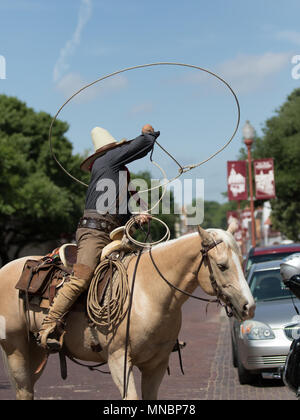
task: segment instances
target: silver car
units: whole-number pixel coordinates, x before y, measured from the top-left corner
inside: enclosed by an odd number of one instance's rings
[[[239,380],[241,384],[249,384],[254,382],[263,374],[264,377],[280,378],[292,340],[300,337],[300,317],[296,312],[293,302],[300,310],[300,301],[287,289],[282,281],[280,274],[280,264],[282,260],[276,260],[255,264],[253,264],[247,276],[247,281],[253,296],[256,302],[256,311],[253,319],[240,322],[231,318],[230,322],[231,330],[233,364],[238,370]]]

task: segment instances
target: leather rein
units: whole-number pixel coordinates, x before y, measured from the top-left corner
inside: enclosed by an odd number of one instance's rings
[[[233,315],[232,311],[227,307],[232,305],[230,304],[224,304],[221,302],[221,298],[223,295],[220,290],[215,278],[211,264],[208,252],[219,244],[223,242],[222,240],[218,240],[208,245],[204,245],[202,242],[202,247],[201,251],[202,257],[198,267],[194,276],[197,277],[202,266],[205,261],[209,270],[209,274],[211,285],[218,299],[209,299],[196,296],[179,288],[171,283],[162,273],[155,262],[152,254],[151,247],[149,249],[149,255],[153,265],[161,278],[170,286],[183,294],[187,295],[189,297],[202,301],[209,303],[217,303],[225,308],[226,313],[228,317],[232,317]],[[198,232],[200,237],[199,226],[198,228]]]

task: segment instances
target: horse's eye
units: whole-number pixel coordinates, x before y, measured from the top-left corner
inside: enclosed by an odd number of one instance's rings
[[[218,264],[218,268],[223,272],[224,271],[228,268],[226,265],[222,264]]]

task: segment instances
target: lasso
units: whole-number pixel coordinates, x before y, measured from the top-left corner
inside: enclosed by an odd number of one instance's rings
[[[222,78],[215,73],[211,71],[198,66],[183,63],[171,62],[158,62],[156,63],[144,64],[126,68],[109,74],[98,79],[84,86],[76,92],[68,99],[65,102],[59,109],[51,122],[49,130],[49,141],[50,151],[53,158],[61,169],[70,177],[75,181],[87,187],[88,185],[79,180],[68,172],[57,159],[52,146],[52,131],[54,122],[64,107],[76,96],[84,90],[106,79],[131,70],[149,67],[166,65],[171,66],[178,66],[192,68],[207,73],[221,81],[229,90],[234,97],[237,108],[237,121],[233,133],[227,142],[218,150],[209,157],[198,163],[183,166],[162,146],[156,141],[157,145],[176,163],[179,168],[176,176],[162,185],[159,185],[147,190],[140,191],[140,193],[153,190],[158,188],[165,187],[170,183],[181,176],[182,174],[202,165],[210,160],[226,148],[233,139],[238,129],[240,120],[240,107],[238,99],[235,93],[229,84]],[[152,160],[151,161],[162,170],[162,168]],[[150,212],[158,203],[147,211]],[[161,201],[162,197],[158,200]]]
[[[87,303],[87,312],[90,319],[98,326],[106,329],[106,333],[112,326],[116,326],[116,323],[121,321],[124,317],[127,311],[128,306],[128,302],[127,298],[129,294],[129,288],[126,268],[120,260],[104,259],[97,267],[88,290]],[[105,269],[111,270],[111,275],[103,305],[100,304],[98,296],[98,287],[101,275]],[[113,279],[112,271],[114,265],[118,271],[119,277],[118,275],[119,280],[115,288],[112,281]]]

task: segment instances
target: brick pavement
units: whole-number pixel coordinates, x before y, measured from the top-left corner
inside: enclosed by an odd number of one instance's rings
[[[181,375],[177,354],[173,353],[170,359],[171,376],[166,375],[162,383],[159,394],[159,399],[172,400],[256,400],[262,399],[269,400],[295,400],[294,394],[279,381],[263,380],[255,385],[239,385],[237,371],[233,368],[231,360],[231,346],[228,320],[216,305],[210,305],[206,314],[206,304],[190,299],[185,304],[183,310],[183,325],[179,338],[189,343],[182,353],[185,375]],[[88,370],[68,362],[68,378],[64,382],[60,377],[57,355],[52,355],[49,361],[44,373],[36,385],[36,399],[47,400],[120,400],[120,395],[110,376]],[[2,362],[0,362],[0,399],[14,399],[14,395],[4,374]],[[140,381],[137,369],[135,374],[138,390]],[[103,370],[108,370],[104,365]]]

